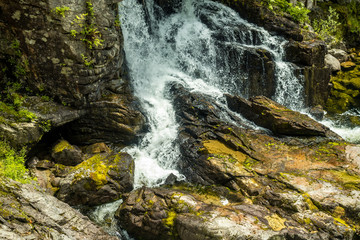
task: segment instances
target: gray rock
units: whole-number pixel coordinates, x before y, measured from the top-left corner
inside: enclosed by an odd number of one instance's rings
[[[340,61],[332,55],[330,54],[326,54],[325,57],[325,66],[329,68],[333,72],[337,72],[341,70],[341,68]]]
[[[81,240],[85,239],[92,240],[116,240],[117,238],[109,235],[76,210],[52,196],[48,195],[37,186],[26,184],[19,185],[18,183],[0,178],[0,191],[1,189],[0,200],[1,204],[0,209],[0,238],[8,240],[23,239],[52,239]]]
[[[340,61],[340,63],[348,61],[350,58],[349,54],[343,50],[339,49],[332,49],[327,52],[330,54]]]

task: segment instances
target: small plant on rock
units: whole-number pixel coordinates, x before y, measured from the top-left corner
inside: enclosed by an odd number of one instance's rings
[[[341,41],[339,27],[341,24],[339,21],[339,16],[335,9],[329,7],[329,14],[326,19],[321,19],[319,20],[315,19],[312,24],[314,29],[316,33],[318,33],[320,38],[328,43],[333,41],[337,42]]]
[[[65,17],[65,13],[70,10],[70,8],[66,6],[61,6],[63,7],[56,7],[53,11],[57,14],[63,17],[64,19]]]

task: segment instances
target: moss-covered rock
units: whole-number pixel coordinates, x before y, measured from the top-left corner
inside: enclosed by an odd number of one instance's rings
[[[332,87],[329,97],[326,104],[326,110],[331,113],[342,113],[352,109],[360,107],[360,67],[356,64],[353,69],[345,72],[344,71],[340,72],[335,76],[331,78]]]
[[[55,162],[59,164],[70,166],[75,166],[81,163],[84,159],[83,160],[83,155],[80,149],[76,146],[71,145],[68,141],[64,140],[60,140],[59,142],[54,145],[51,155]]]
[[[123,153],[114,154],[112,153],[99,153],[90,157],[71,169],[67,172],[65,178],[61,178],[57,184],[59,190],[56,194],[57,198],[70,204],[71,205],[98,205],[114,201],[119,199],[123,193],[131,191],[133,187],[134,169],[134,162],[130,155]]]

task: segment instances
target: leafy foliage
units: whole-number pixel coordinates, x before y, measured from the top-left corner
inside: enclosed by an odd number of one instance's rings
[[[65,12],[70,10],[70,8],[66,6],[61,6],[63,7],[56,7],[53,11],[57,12],[55,13],[59,15],[60,15],[65,18]]]
[[[268,8],[276,13],[281,13],[279,14],[287,13],[292,17],[294,21],[301,23],[308,23],[309,21],[308,12],[309,14],[310,10],[304,7],[303,3],[300,2],[295,6],[285,0],[264,0],[263,2]]]
[[[30,182],[31,178],[28,171],[25,167],[25,149],[23,149],[19,151],[18,152],[11,147],[7,142],[1,141],[0,142],[0,175],[6,177],[10,178],[19,182],[24,183]]]
[[[341,35],[339,31],[339,27],[341,24],[339,21],[339,16],[335,9],[329,7],[329,13],[327,17],[327,19],[321,19],[319,20],[315,19],[312,24],[315,31],[319,34],[320,38],[326,41],[327,42],[331,42],[331,38],[335,37],[334,39],[336,42],[341,41]]]
[[[75,38],[80,36],[80,40],[86,43],[86,45],[89,49],[93,49],[93,47],[97,47],[101,46],[104,41],[100,32],[97,28],[95,24],[95,15],[93,5],[90,0],[89,0],[87,1],[86,2],[86,13],[81,14],[76,16],[74,20],[72,22],[73,26],[75,24],[81,28],[80,32],[74,29],[70,31],[71,35]]]

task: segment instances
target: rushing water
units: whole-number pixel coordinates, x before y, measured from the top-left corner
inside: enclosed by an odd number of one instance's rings
[[[195,91],[210,95],[214,98],[221,99],[224,93],[238,94],[248,98],[249,90],[247,69],[239,65],[240,70],[234,71],[234,64],[241,64],[249,54],[255,55],[257,49],[262,49],[269,53],[275,64],[276,89],[274,99],[294,109],[302,107],[303,99],[301,79],[295,77],[292,65],[283,61],[283,45],[287,42],[280,37],[272,36],[264,29],[251,24],[239,17],[237,13],[221,4],[205,0],[184,0],[182,5],[178,12],[169,16],[164,16],[155,9],[153,0],[146,1],[146,9],[135,0],[125,0],[120,3],[120,18],[125,41],[125,52],[135,93],[140,100],[148,120],[150,129],[139,145],[126,149],[135,159],[135,187],[144,185],[153,186],[162,184],[171,172],[179,178],[184,178],[176,169],[176,164],[179,157],[179,149],[175,142],[178,126],[176,122],[174,110],[167,92],[167,84],[171,82],[178,82]],[[225,49],[231,49],[232,55],[227,55]]]

